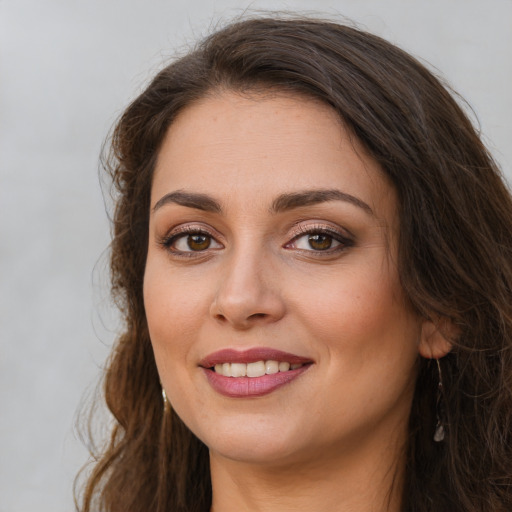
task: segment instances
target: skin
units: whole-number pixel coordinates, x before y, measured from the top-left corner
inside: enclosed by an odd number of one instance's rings
[[[214,512],[289,510],[399,511],[404,449],[418,356],[441,357],[450,349],[431,323],[417,317],[409,307],[401,289],[396,265],[398,225],[396,195],[379,167],[347,131],[330,108],[307,98],[276,94],[254,94],[249,97],[226,91],[211,95],[184,110],[170,128],[161,147],[152,186],[149,247],[144,283],[144,298],[150,334],[161,380],[173,407],[188,426],[210,449]],[[299,378],[263,397],[230,398],[213,391],[198,361],[222,348],[246,349],[264,346],[306,357],[314,363]],[[282,194],[334,189],[355,199],[339,198],[272,211],[273,202]],[[219,205],[220,211],[208,211],[162,198],[177,191],[206,194]],[[321,240],[332,247],[320,250],[305,232],[328,237]]]

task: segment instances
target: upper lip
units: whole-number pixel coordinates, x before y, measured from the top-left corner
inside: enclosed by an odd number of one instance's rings
[[[264,361],[272,360],[280,362],[288,362],[291,364],[299,364],[312,363],[312,359],[266,347],[257,347],[245,350],[240,350],[228,348],[220,350],[208,355],[199,362],[199,366],[206,368],[211,368],[217,364],[228,363],[250,363],[263,360]]]

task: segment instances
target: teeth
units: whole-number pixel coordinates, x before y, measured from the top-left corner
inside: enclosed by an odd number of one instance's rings
[[[290,363],[286,362],[280,362],[278,367],[280,372],[288,371],[290,368]]]
[[[268,374],[274,374],[279,372],[279,365],[277,361],[275,361],[269,360],[271,361],[266,361],[265,366],[265,373]]]
[[[215,372],[226,377],[260,377],[267,374],[268,375],[275,374],[279,372],[284,372],[297,369],[304,365],[300,363],[295,363],[291,364],[287,362],[280,362],[272,360],[264,361],[259,361],[246,364],[242,363],[230,363],[216,364],[214,368]]]
[[[259,362],[255,362],[247,364],[247,376],[250,377],[259,377],[265,375],[265,362],[263,361],[257,361]]]
[[[230,377],[232,376],[231,371],[231,367],[230,363],[223,363],[222,368],[223,375]]]
[[[246,376],[247,372],[247,365],[242,363],[231,363],[231,376],[234,377],[242,377]],[[225,363],[228,364],[230,363]],[[223,367],[224,369],[224,364]]]

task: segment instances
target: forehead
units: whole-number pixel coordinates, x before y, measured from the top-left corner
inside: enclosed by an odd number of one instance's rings
[[[392,216],[395,208],[394,192],[378,164],[367,155],[361,143],[346,129],[335,111],[321,102],[300,96],[281,93],[243,95],[232,92],[223,92],[205,98],[193,104],[180,113],[167,132],[159,153],[153,182],[152,205],[164,194],[181,189],[210,194],[229,202],[238,197],[257,198],[261,201],[271,200],[271,196],[310,188],[339,189],[359,197],[366,202],[381,216]]]

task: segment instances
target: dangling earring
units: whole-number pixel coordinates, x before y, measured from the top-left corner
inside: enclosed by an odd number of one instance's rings
[[[436,415],[437,421],[434,435],[433,440],[436,442],[442,442],[445,437],[445,430],[440,417],[440,406],[442,398],[443,387],[442,374],[439,359],[436,359],[437,366],[438,370],[439,379],[437,391],[436,406]]]
[[[163,408],[164,412],[165,413],[166,413],[170,410],[170,406],[166,393],[165,389],[162,387]]]

